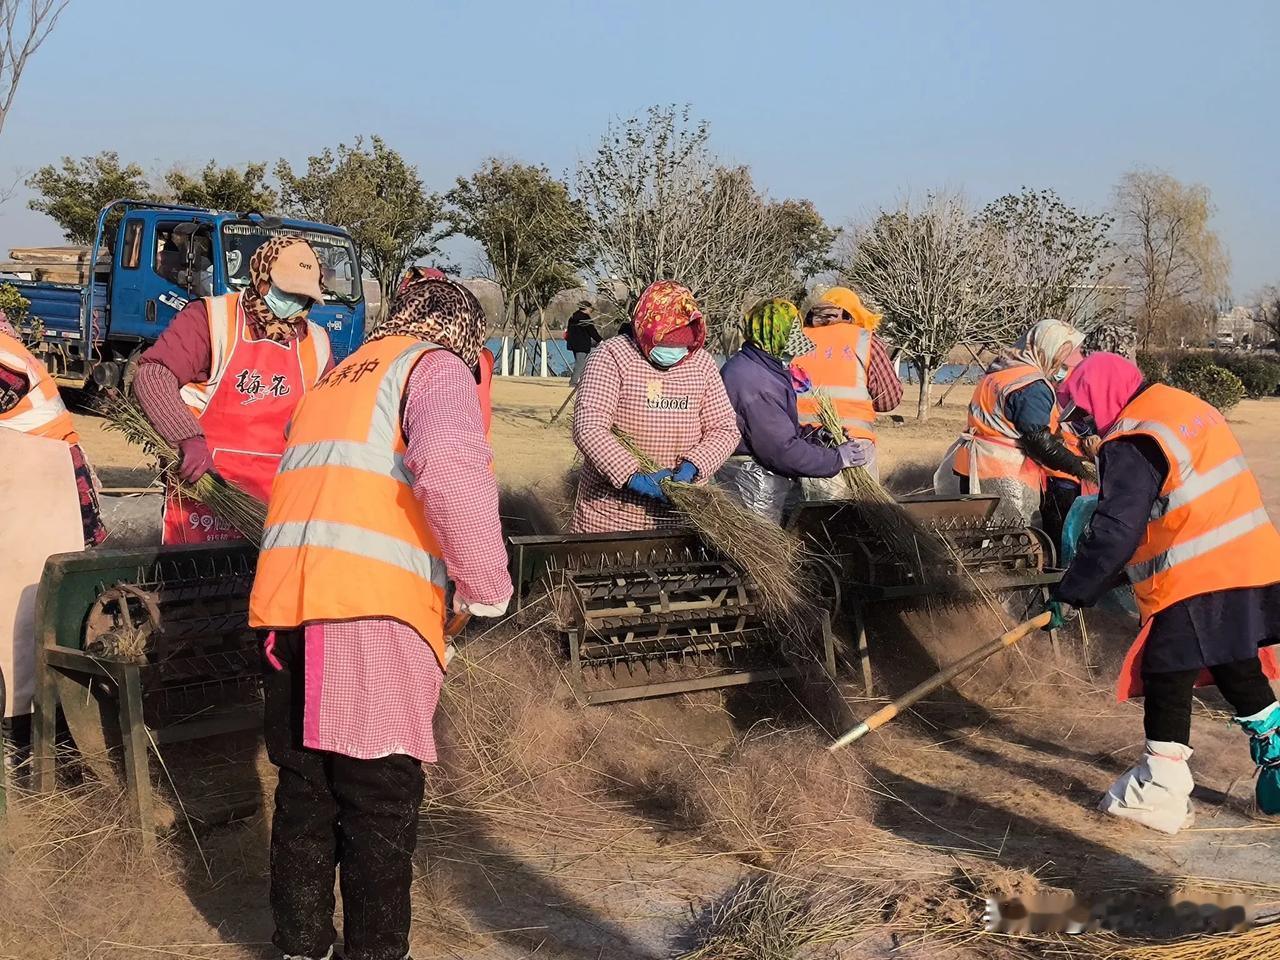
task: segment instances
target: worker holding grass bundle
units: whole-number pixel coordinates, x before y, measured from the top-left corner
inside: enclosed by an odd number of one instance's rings
[[[962,494],[999,494],[1004,510],[1031,524],[1040,511],[1046,480],[1045,468],[1052,468],[1082,479],[1095,479],[1094,466],[1069,450],[1062,439],[1056,387],[1066,377],[1085,334],[1058,320],[1046,319],[1034,325],[1015,346],[1001,354],[988,367],[969,404],[967,429],[946,454],[934,480],[937,494],[951,493],[957,485]]]
[[[285,429],[300,399],[332,365],[328,335],[306,316],[311,305],[324,302],[319,261],[309,243],[300,237],[278,236],[267,240],[250,258],[250,284],[244,291],[192,301],[178,313],[163,334],[141,357],[132,389],[150,424],[179,454],[178,477],[191,486],[210,470],[265,503],[285,441]],[[163,543],[172,544],[241,539],[239,531],[214,518],[210,508],[180,494],[176,484],[170,484],[165,503]]]
[[[513,592],[499,518],[498,491],[481,405],[479,360],[487,323],[472,292],[451,280],[426,277],[402,287],[389,313],[359,349],[321,381],[298,405],[272,492],[249,610],[250,624],[268,631],[264,742],[279,773],[271,838],[271,899],[277,948],[297,960],[333,956],[334,871],[341,877],[346,957],[361,960],[399,960],[408,956],[414,852],[424,785],[422,764],[436,761],[433,720],[449,659],[446,578],[453,583],[452,611],[484,617],[502,616]]]
[[[802,428],[798,418],[796,393],[788,364],[796,357],[814,350],[814,343],[806,334],[798,308],[788,300],[777,298],[759,301],[747,312],[744,325],[744,347],[724,364],[721,373],[742,439],[734,453],[716,475],[717,482],[730,491],[741,504],[779,524],[786,505],[801,477],[834,478],[844,467],[865,466],[872,458],[873,444],[867,439],[848,440],[832,447],[815,428]]]
[[[1099,806],[1105,812],[1172,835],[1191,822],[1193,778],[1188,768],[1193,689],[1215,683],[1235,712],[1234,720],[1249,736],[1250,754],[1260,770],[1254,791],[1261,812],[1280,815],[1280,709],[1268,679],[1279,675],[1272,645],[1280,640],[1280,535],[1268,516],[1257,483],[1229,426],[1219,411],[1190,393],[1162,384],[1146,384],[1137,365],[1113,353],[1095,353],[1083,361],[1064,386],[1072,404],[1090,414],[1099,431],[1100,494],[1092,520],[1063,579],[1052,590],[1050,627],[1059,627],[1074,614],[1074,608],[1094,605],[1124,571],[1133,587],[1143,625],[1128,654],[1117,685],[1118,699],[1144,695],[1145,752],[1140,762],[1115,781]]]
[[[669,478],[684,482],[704,482],[712,479],[740,442],[734,412],[714,360],[705,352],[706,324],[690,290],[673,280],[651,283],[636,303],[629,334],[607,339],[590,354],[579,383],[573,421],[573,438],[584,459],[570,528],[575,532],[607,532],[648,529],[682,522],[663,491],[662,482]],[[642,466],[637,450],[658,466],[655,471]]]
[[[805,332],[814,345],[791,364],[801,392],[798,402],[799,421],[815,430],[823,427],[818,405],[820,393],[830,397],[840,415],[844,436],[831,438],[836,445],[852,440],[865,441],[868,457],[861,465],[873,478],[878,479],[878,466],[875,454],[875,413],[892,411],[902,399],[903,387],[883,343],[874,333],[883,318],[866,307],[854,291],[846,287],[832,287],[820,295],[807,312]],[[801,480],[806,499],[843,499],[853,495],[850,487],[836,475],[829,478],[815,476]]]

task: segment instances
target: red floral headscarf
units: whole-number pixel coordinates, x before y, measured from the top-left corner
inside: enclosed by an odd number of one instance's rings
[[[639,298],[632,317],[632,336],[642,354],[648,359],[654,345],[687,346],[690,353],[702,347],[706,338],[705,322],[691,291],[680,283],[670,280],[661,280],[650,284]]]

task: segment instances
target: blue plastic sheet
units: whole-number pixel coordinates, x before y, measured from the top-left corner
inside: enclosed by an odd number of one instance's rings
[[[1061,565],[1065,568],[1069,566],[1076,553],[1077,545],[1086,532],[1096,507],[1098,498],[1094,495],[1077,497],[1070,509],[1064,522],[1060,548]],[[1116,607],[1133,616],[1138,617],[1138,609],[1132,589],[1126,585],[1109,591],[1102,599],[1101,604]]]

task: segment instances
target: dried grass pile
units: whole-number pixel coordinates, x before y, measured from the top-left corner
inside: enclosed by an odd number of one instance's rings
[[[153,944],[198,939],[222,942],[222,938],[204,923],[192,903],[174,850],[164,846],[153,854],[144,854],[130,825],[124,796],[108,787],[92,782],[44,796],[11,793],[8,820],[0,819],[0,955],[36,960],[72,957],[119,957],[155,955]],[[227,936],[227,945],[215,957],[226,958],[245,956]]]
[[[1141,944],[1119,947],[1097,954],[1107,960],[1273,960],[1280,955],[1280,921],[1237,933],[1227,933],[1211,936],[1198,936],[1165,943]]]
[[[162,473],[170,483],[176,484],[179,494],[209,506],[215,516],[234,527],[256,546],[260,546],[267,513],[266,504],[212,472],[204,474],[193,486],[178,480],[176,469],[179,454],[156,430],[135,403],[116,392],[101,408],[108,421],[107,426],[158,459]]]
[[[777,620],[801,608],[806,597],[802,576],[804,551],[800,539],[744,507],[724,490],[712,483],[698,484],[680,483],[670,479],[663,482],[663,492],[705,542],[735,563],[756,586],[763,611]],[[614,434],[647,472],[658,471],[658,465],[638,447],[633,439],[615,428]]]
[[[820,883],[777,875],[757,875],[743,880],[726,898],[708,907],[698,947],[679,956],[681,960],[784,960],[813,955],[806,952],[818,947],[838,945],[849,950],[875,936],[883,920],[884,899],[864,888]]]

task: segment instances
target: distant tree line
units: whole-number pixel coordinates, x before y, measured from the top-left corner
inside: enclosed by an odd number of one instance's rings
[[[1209,190],[1157,171],[1135,170],[1120,179],[1111,210],[1091,212],[1072,207],[1050,190],[1021,189],[975,209],[960,193],[938,192],[884,206],[863,222],[835,227],[805,198],[773,199],[755,183],[749,167],[724,163],[712,150],[709,125],[681,107],[657,106],[609,125],[594,152],[563,177],[541,165],[491,157],[442,193],[428,190],[415,166],[379,137],[358,138],[311,156],[299,170],[285,160],[229,168],[211,161],[198,171],[175,167],[156,179],[110,152],[42,167],[27,182],[36,195],[29,204],[58,221],[70,242],[90,243],[100,206],[115,198],[159,199],[211,208],[286,214],[340,225],[352,232],[366,273],[391,291],[409,264],[426,261],[456,271],[442,256],[440,242],[452,235],[468,236],[481,249],[481,271],[502,293],[502,310],[493,323],[519,340],[545,336],[547,309],[560,292],[586,286],[602,306],[624,316],[649,282],[673,277],[689,285],[705,309],[715,345],[726,351],[735,346],[741,312],[758,296],[782,294],[803,301],[817,286],[852,283],[885,318],[883,332],[898,354],[921,373],[920,413],[925,416],[931,375],[957,346],[1006,344],[1039,318],[1055,316],[1085,328],[1094,347],[1130,352],[1201,339],[1227,290],[1228,260],[1210,223],[1213,211]]]

